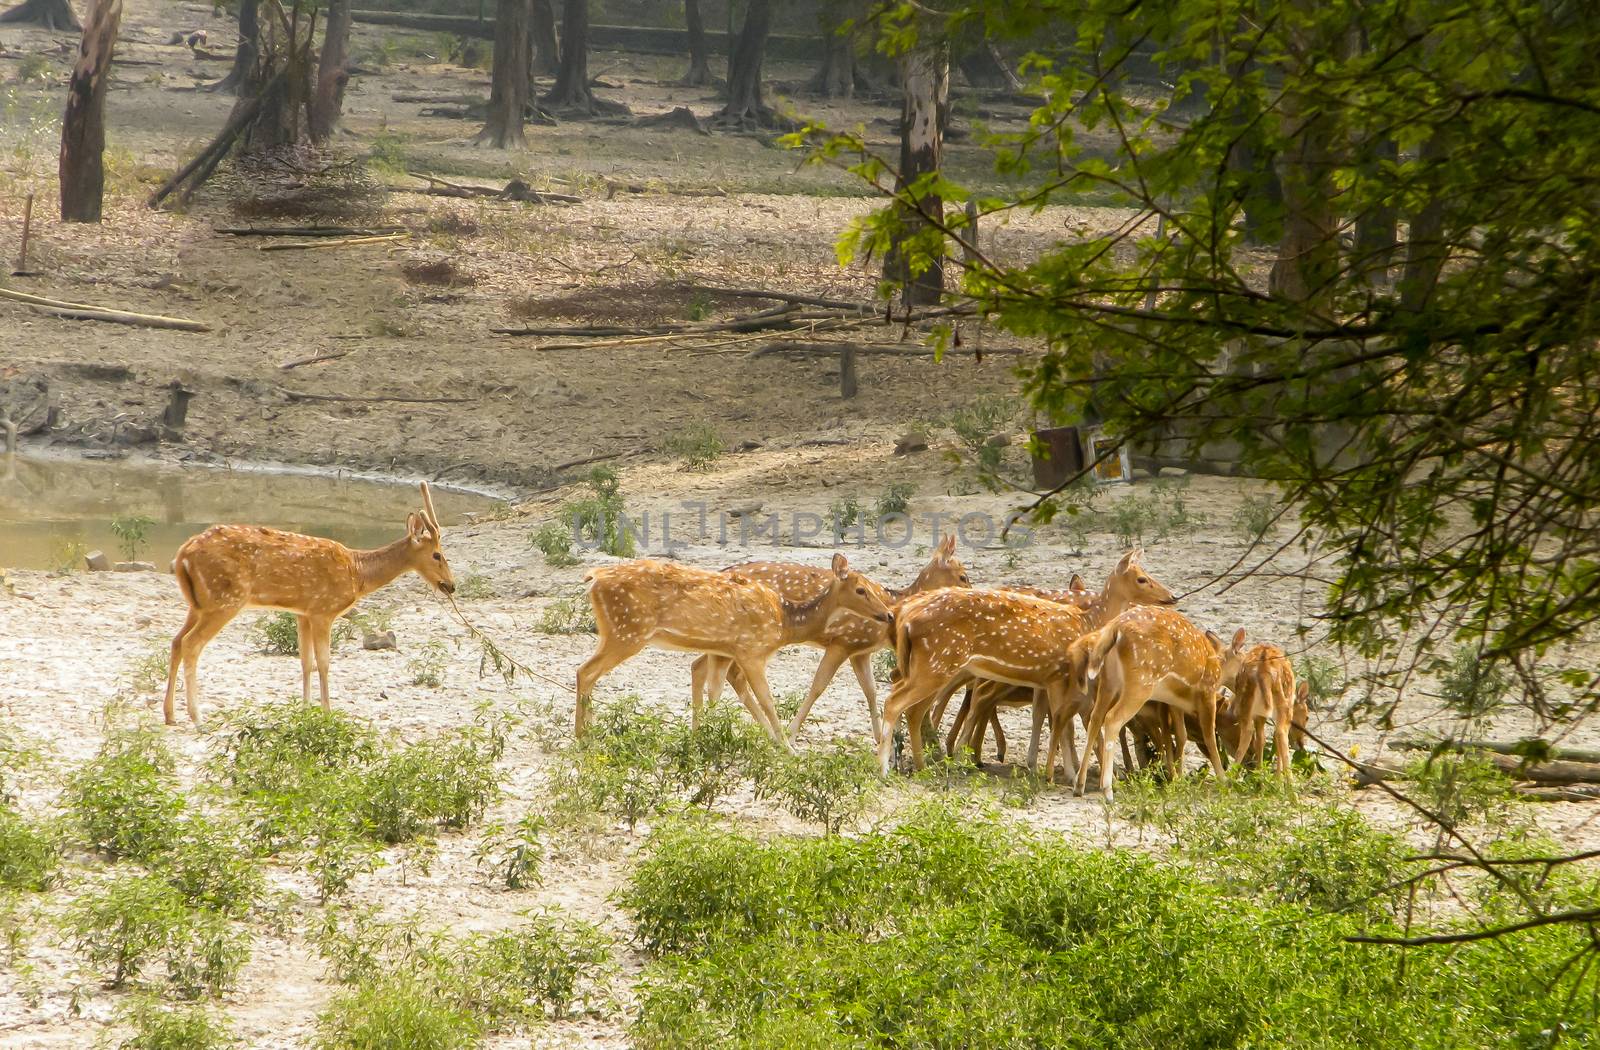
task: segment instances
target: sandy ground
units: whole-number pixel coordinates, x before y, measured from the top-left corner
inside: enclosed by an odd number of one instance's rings
[[[266,459],[430,476],[495,486],[524,498],[520,511],[447,531],[446,546],[458,577],[481,576],[492,596],[463,604],[470,618],[559,686],[479,677],[479,654],[459,622],[413,577],[368,601],[392,614],[400,652],[339,651],[332,667],[335,704],[402,737],[466,722],[480,697],[506,708],[549,705],[554,726],[571,724],[570,680],[593,640],[534,630],[549,602],[576,592],[583,568],[548,569],[526,539],[566,491],[536,495],[563,462],[617,452],[631,512],[691,519],[759,499],[765,512],[820,514],[847,495],[869,504],[894,481],[915,486],[913,542],[846,548],[853,561],[891,586],[909,583],[936,537],[930,515],[1004,514],[1017,499],[979,494],[947,461],[948,434],[935,425],[932,451],[896,457],[892,439],[912,423],[939,419],[980,392],[1013,390],[1012,358],[862,359],[860,398],[841,402],[831,358],[743,358],[754,343],[713,340],[561,350],[488,331],[530,317],[556,324],[727,316],[752,304],[691,291],[684,284],[754,286],[858,298],[871,294],[872,272],[839,268],[833,247],[841,229],[874,205],[839,173],[796,167],[796,157],[758,139],[582,124],[530,129],[530,150],[506,155],[470,147],[476,123],[422,116],[402,93],[487,95],[486,75],[402,58],[351,86],[347,146],[399,151],[403,167],[489,184],[514,175],[585,198],[570,208],[383,194],[371,219],[406,226],[407,241],[329,251],[267,253],[212,228],[241,221],[219,186],[182,214],[149,212],[139,199],[220,125],[231,100],[187,88],[226,69],[160,43],[172,29],[206,25],[216,52],[232,48],[230,27],[205,5],[131,1],[120,55],[149,65],[120,67],[109,103],[112,179],[105,224],[67,227],[52,220],[54,145],[67,58],[51,57],[46,81],[17,81],[21,61],[0,61],[0,240],[13,244],[25,192],[41,193],[34,264],[45,276],[15,282],[33,293],[207,319],[215,330],[198,335],[63,322],[1,303],[0,385],[43,377],[61,397],[60,446],[106,446],[117,419],[150,419],[175,378],[197,391],[183,442],[143,449],[159,457]],[[0,595],[0,718],[42,741],[54,772],[29,784],[24,803],[42,807],[59,791],[61,773],[96,752],[108,701],[130,700],[139,718],[160,718],[132,683],[135,664],[167,643],[184,616],[172,579],[163,575],[56,576],[15,571]],[[609,900],[647,829],[553,852],[541,890],[491,890],[471,858],[480,831],[444,835],[431,873],[403,877],[397,863],[357,880],[349,902],[428,911],[434,924],[462,931],[506,925],[525,909],[555,903],[629,941],[628,925]],[[1224,592],[1212,583],[1244,550],[1231,516],[1252,483],[1199,478],[1185,495],[1210,523],[1166,540],[1147,538],[1147,564],[1199,623],[1296,648],[1299,627],[1315,642],[1318,595],[1283,577],[1250,579]],[[119,1001],[79,970],[69,947],[41,933],[0,981],[0,1047],[80,1047],[95,1039]],[[297,1045],[334,988],[300,931],[317,910],[300,903],[282,933],[261,932],[242,983],[223,1003],[249,1046]],[[1122,552],[1110,533],[1091,532],[1081,550],[1059,531],[1013,553],[972,529],[959,550],[975,582],[1062,585],[1073,571],[1098,584]],[[297,695],[298,661],[257,653],[246,614],[208,648],[201,674],[206,710]],[[668,86],[678,61],[608,54],[591,63],[639,113],[712,105],[705,93]],[[1125,223],[1122,211],[1088,207],[1048,209],[988,232],[992,251],[1019,256],[1052,239]],[[687,706],[688,657],[649,650],[602,681],[602,697],[632,692],[681,712]],[[1104,817],[1100,801],[1047,790],[1022,815],[1030,823],[1099,842],[1137,842],[1135,829]],[[549,756],[532,733],[520,733],[503,763],[507,793],[489,819],[514,819],[541,798]],[[623,1046],[628,980],[642,962],[625,948],[618,1012],[554,1025],[531,1038],[535,1046]],[[691,538],[674,556],[708,567],[756,556],[824,562],[832,548],[785,530],[783,542],[749,547]],[[804,742],[868,732],[860,694],[846,673],[815,707]],[[658,453],[667,438],[707,422],[735,449],[701,475]],[[1540,806],[1539,823],[1569,844],[1596,841],[1594,806]],[[805,111],[882,136],[888,106],[799,101]],[[442,689],[411,685],[407,662],[433,639],[446,641],[450,660]],[[775,693],[803,692],[817,656],[796,649],[779,654],[770,671]],[[1384,738],[1319,710],[1313,726],[1340,746],[1379,754]],[[762,829],[797,827],[772,807],[739,796],[719,808]],[[296,401],[285,392],[467,400],[448,403]],[[40,905],[50,914],[92,877],[93,858],[78,855],[66,885]],[[405,267],[447,260],[459,277],[446,287],[408,281]],[[183,726],[170,733],[191,777],[207,739]],[[11,51],[48,48],[52,35],[7,27],[0,38]],[[418,35],[357,27],[357,54]],[[1399,722],[1440,726],[1421,685]],[[1405,828],[1403,815],[1369,792],[1355,800],[1377,820]],[[604,180],[648,183],[655,192],[607,197]],[[286,372],[283,362],[341,351],[347,356]],[[307,894],[297,875],[275,867],[273,884]],[[889,793],[880,816],[921,791],[907,786]],[[1006,716],[1014,748],[1026,740],[1022,717]],[[1304,556],[1290,550],[1272,568],[1292,572]],[[951,163],[974,167],[973,153],[954,146]],[[390,188],[421,184],[389,172]]]

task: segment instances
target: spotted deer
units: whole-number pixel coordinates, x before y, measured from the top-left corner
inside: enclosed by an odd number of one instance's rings
[[[1188,735],[1183,716],[1193,717],[1198,724],[1201,746],[1219,779],[1224,773],[1215,735],[1219,694],[1223,682],[1237,672],[1241,659],[1242,631],[1230,646],[1212,632],[1204,631],[1173,609],[1159,607],[1139,607],[1128,610],[1101,629],[1092,650],[1087,653],[1079,682],[1093,695],[1083,758],[1076,766],[1075,793],[1083,794],[1090,757],[1097,754],[1103,793],[1108,803],[1113,797],[1109,741],[1151,701],[1171,707],[1177,757],[1181,756]],[[1071,718],[1053,726],[1053,736],[1067,726],[1069,748]],[[1060,709],[1068,709],[1065,697]]]
[[[1098,630],[1130,608],[1142,606],[1172,606],[1177,599],[1169,589],[1151,576],[1141,563],[1142,552],[1136,549],[1123,557],[1108,576],[1099,593],[1069,589],[1065,592],[1037,592],[1053,600],[1062,601],[1084,613],[1086,631]],[[964,718],[960,712],[951,731],[948,750],[953,754],[960,748],[972,747],[979,756],[982,752],[982,731],[985,723],[998,723],[996,712],[999,706],[1021,706],[1033,704],[1033,718],[1028,759],[1029,768],[1036,768],[1042,728],[1047,706],[1034,703],[1033,691],[999,682],[983,682],[973,685],[970,709]]]
[[[742,673],[753,695],[740,694],[753,719],[779,744],[787,743],[772,700],[765,669],[774,652],[812,633],[834,615],[845,611],[887,626],[891,618],[889,607],[872,581],[850,568],[843,554],[835,554],[827,587],[807,601],[795,603],[764,582],[733,572],[719,572],[646,559],[593,569],[585,575],[597,625],[598,645],[593,655],[578,669],[575,732],[581,736],[586,730],[593,687],[601,676],[649,646],[708,654],[726,659]],[[724,675],[708,676],[711,703],[719,697]],[[695,696],[694,717],[697,722],[701,698]]]
[[[421,484],[423,511],[407,516],[406,535],[383,547],[370,550],[352,549],[332,540],[256,526],[216,525],[189,539],[178,550],[172,568],[190,610],[172,645],[163,711],[166,724],[173,725],[177,673],[183,668],[186,704],[191,722],[198,722],[197,666],[201,650],[241,611],[247,608],[279,609],[296,615],[304,700],[309,703],[311,670],[317,670],[322,708],[329,709],[328,678],[332,623],[363,597],[411,571],[445,594],[454,592],[455,581],[440,546],[441,530],[427,482]]]
[[[786,731],[791,738],[798,734],[816,699],[826,690],[844,662],[849,660],[866,701],[874,742],[882,735],[878,702],[871,664],[872,654],[890,644],[888,624],[843,609],[824,620],[813,622],[810,634],[792,639],[794,644],[804,644],[823,649],[823,655],[806,694]],[[766,583],[788,601],[799,604],[812,600],[828,588],[833,574],[827,569],[781,562],[748,562],[722,570]],[[909,597],[941,588],[970,586],[967,572],[955,554],[956,537],[952,532],[942,538],[931,558],[910,586],[896,592],[869,581],[871,587],[893,611]],[[711,674],[725,673],[730,684],[742,692],[746,687],[742,674],[727,659],[708,655],[694,661],[694,695],[699,698]]]

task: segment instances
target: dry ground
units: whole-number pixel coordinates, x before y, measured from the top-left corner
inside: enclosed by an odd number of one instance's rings
[[[7,84],[0,236],[11,244],[25,190],[42,193],[34,292],[211,320],[216,331],[197,335],[57,322],[5,303],[0,379],[44,374],[60,389],[69,432],[94,434],[99,420],[158,412],[164,384],[179,377],[198,390],[185,445],[156,451],[357,467],[491,484],[525,497],[563,460],[643,448],[620,462],[630,509],[660,514],[702,500],[712,513],[755,499],[768,511],[822,513],[844,495],[870,503],[893,482],[912,483],[919,533],[909,546],[850,549],[854,561],[893,585],[910,580],[932,542],[932,513],[1004,512],[1015,500],[973,494],[941,449],[897,458],[891,439],[910,422],[941,418],[979,392],[1012,389],[1007,358],[862,362],[862,397],[843,403],[825,359],[741,359],[746,344],[553,350],[488,333],[524,314],[577,322],[687,316],[694,293],[645,291],[671,282],[752,285],[856,297],[870,293],[871,274],[839,269],[832,246],[841,228],[873,205],[838,174],[794,170],[796,158],[758,140],[577,124],[530,129],[530,151],[504,156],[470,148],[474,123],[423,117],[391,96],[411,92],[488,94],[483,73],[400,63],[354,84],[348,102],[349,146],[397,151],[404,165],[465,180],[521,176],[537,186],[576,188],[585,203],[561,208],[387,194],[380,217],[414,231],[402,245],[270,254],[211,230],[237,218],[219,191],[207,194],[185,215],[149,213],[138,201],[150,183],[220,125],[228,99],[179,89],[222,68],[159,44],[169,30],[206,24],[216,51],[228,51],[232,36],[207,5],[129,2],[123,56],[161,64],[121,68],[109,103],[114,192],[102,227],[65,227],[51,220],[53,137],[65,62],[54,61],[50,83]],[[95,753],[108,700],[130,698],[142,718],[159,717],[132,685],[134,664],[167,643],[184,610],[168,576],[66,576],[13,572],[14,593],[0,590],[0,718],[42,738],[60,771]],[[412,579],[371,600],[393,614],[400,652],[340,651],[334,663],[335,704],[402,736],[466,721],[478,697],[503,705],[549,701],[559,724],[571,718],[564,688],[479,677],[479,653],[445,607]],[[356,881],[352,902],[428,911],[437,925],[469,930],[506,925],[526,908],[556,903],[628,940],[630,930],[608,899],[643,837],[616,828],[600,842],[558,847],[539,891],[491,890],[470,858],[479,831],[445,835],[433,872],[405,880],[395,864]],[[525,539],[563,493],[548,494],[499,519],[450,530],[445,541],[458,577],[482,576],[491,596],[465,603],[466,613],[522,660],[566,684],[592,644],[587,636],[544,636],[533,629],[550,601],[575,592],[584,567],[550,570]],[[1147,563],[1201,623],[1292,644],[1301,625],[1315,629],[1318,596],[1283,578],[1250,580],[1222,594],[1213,583],[1245,546],[1231,520],[1250,483],[1197,478],[1185,493],[1209,524],[1148,545]],[[28,951],[37,984],[0,972],[0,1047],[85,1046],[112,1015],[117,1001],[79,973],[69,947],[41,937]],[[298,929],[317,909],[302,903],[283,934],[262,934],[240,987],[223,1002],[250,1046],[296,1045],[333,989]],[[960,551],[976,583],[1060,583],[1077,570],[1097,584],[1122,551],[1103,530],[1078,549],[1059,531],[1016,553],[973,535]],[[210,646],[202,672],[206,709],[296,694],[297,661],[256,653],[245,616]],[[593,62],[639,112],[710,104],[703,93],[661,86],[678,62],[609,54]],[[605,679],[601,692],[686,707],[688,658],[648,651]],[[1024,812],[1026,821],[1097,841],[1135,842],[1135,829],[1104,817],[1100,802],[1049,790]],[[1053,208],[997,231],[998,251],[1019,254],[1053,238],[1125,222],[1115,208]],[[524,733],[504,759],[507,793],[490,818],[514,817],[539,800],[549,754]],[[760,443],[694,474],[649,450],[702,421],[733,443]],[[867,732],[862,702],[847,673],[821,699],[805,732],[806,743]],[[622,1046],[628,1001],[614,1015],[557,1024],[533,1038],[535,1046]],[[822,561],[825,548],[736,549],[698,540],[676,556],[711,567],[752,555]],[[1569,844],[1595,840],[1593,808],[1561,804],[1540,807],[1539,822]],[[358,396],[469,397],[467,404],[334,404],[287,401],[281,388]],[[407,662],[431,639],[448,643],[449,666],[441,689],[411,685]],[[802,691],[817,657],[791,650],[774,661],[775,691]],[[1315,727],[1343,746],[1381,752],[1379,734],[1342,728],[1338,711],[1318,711]],[[407,282],[405,266],[448,259],[464,281],[448,288]],[[721,808],[768,829],[794,826],[771,806],[739,797]],[[602,177],[727,196],[605,195]],[[806,111],[863,124],[891,112],[879,106],[823,107],[799,99]],[[189,762],[203,754],[205,737],[184,726],[170,734]],[[1401,812],[1364,794],[1354,801],[1382,822],[1405,827]],[[11,49],[45,47],[49,35],[7,28],[0,37]],[[282,361],[352,349],[337,360],[284,373]],[[89,379],[86,364],[126,365],[126,380]],[[357,51],[404,34],[358,27]],[[45,777],[25,801],[42,805],[60,785]],[[1433,717],[1422,690],[1402,721]],[[274,869],[274,884],[307,893],[292,871]],[[78,865],[51,910],[89,877]],[[1273,567],[1292,571],[1305,556],[1291,549]],[[1020,718],[1008,718],[1014,746],[1026,735]],[[918,788],[885,799],[880,816]]]

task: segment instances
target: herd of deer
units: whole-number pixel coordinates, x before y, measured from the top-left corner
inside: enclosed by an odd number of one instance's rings
[[[692,669],[692,716],[697,724],[706,696],[715,704],[726,681],[758,724],[781,747],[798,733],[813,704],[848,658],[865,695],[881,771],[889,774],[896,724],[906,717],[913,764],[923,768],[923,719],[937,726],[955,692],[967,689],[946,744],[951,753],[970,748],[981,755],[988,726],[1003,762],[1006,744],[997,715],[999,707],[1032,705],[1034,728],[1027,761],[1035,769],[1043,727],[1050,724],[1045,776],[1053,780],[1057,753],[1063,754],[1068,778],[1082,794],[1091,758],[1097,760],[1105,798],[1112,798],[1110,742],[1131,727],[1146,761],[1158,754],[1172,775],[1178,771],[1191,729],[1217,775],[1224,771],[1218,739],[1234,761],[1263,760],[1267,721],[1273,722],[1276,770],[1287,777],[1290,748],[1302,746],[1308,698],[1282,649],[1266,643],[1247,648],[1242,628],[1228,643],[1173,610],[1177,598],[1142,567],[1137,550],[1124,555],[1099,592],[1090,592],[1076,574],[1062,591],[1031,587],[973,588],[948,534],[910,587],[893,592],[855,570],[837,553],[829,569],[779,562],[750,562],[715,571],[644,558],[593,569],[585,575],[597,625],[598,647],[577,671],[575,732],[585,733],[593,688],[600,677],[649,646],[698,653]],[[200,651],[241,609],[283,609],[298,616],[303,698],[309,702],[311,670],[318,671],[322,707],[327,708],[331,623],[366,595],[411,570],[448,596],[455,588],[428,486],[422,483],[423,511],[409,515],[405,537],[376,550],[353,550],[327,539],[251,526],[214,526],[179,548],[173,569],[190,612],[173,643],[163,714],[172,725],[177,672],[183,668],[189,718],[198,721],[196,670]],[[777,650],[799,643],[823,649],[822,660],[791,723],[779,723],[765,667]],[[896,679],[879,715],[871,655],[890,646],[895,654]],[[1074,724],[1087,727],[1083,761],[1077,758]],[[1124,766],[1133,762],[1123,737]]]

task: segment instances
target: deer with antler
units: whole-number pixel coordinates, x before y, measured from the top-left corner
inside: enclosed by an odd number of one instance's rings
[[[804,602],[791,602],[770,585],[734,571],[719,572],[645,559],[590,570],[585,577],[597,624],[598,645],[593,655],[578,669],[575,732],[581,736],[587,728],[590,698],[597,679],[648,646],[707,654],[722,658],[738,668],[753,695],[739,694],[752,716],[778,744],[786,744],[766,678],[766,665],[777,650],[812,634],[836,614],[844,611],[886,625],[891,621],[890,608],[873,582],[850,568],[843,554],[834,554],[827,588]],[[724,674],[707,675],[711,703],[720,695]],[[697,721],[701,697],[695,696],[694,714]]]
[[[1071,702],[1064,690],[1060,705],[1052,698],[1052,751],[1063,725],[1070,726],[1071,717],[1053,718],[1057,714],[1081,710],[1082,703],[1092,698],[1083,759],[1076,767],[1075,794],[1083,794],[1091,754],[1098,757],[1102,790],[1107,803],[1114,797],[1109,742],[1150,702],[1168,705],[1177,746],[1169,759],[1169,770],[1174,776],[1187,740],[1186,716],[1198,723],[1201,746],[1219,780],[1224,773],[1216,735],[1219,694],[1222,684],[1237,674],[1242,661],[1242,630],[1231,645],[1212,632],[1204,631],[1172,608],[1139,607],[1127,611],[1100,630],[1090,650],[1079,649],[1069,663],[1068,678],[1073,685]]]
[[[173,725],[177,672],[183,667],[186,704],[191,721],[198,723],[197,666],[202,649],[240,612],[247,608],[279,609],[296,615],[304,701],[309,702],[312,669],[318,674],[322,707],[329,709],[328,678],[332,623],[361,599],[408,572],[414,572],[447,596],[455,590],[455,581],[440,546],[442,531],[426,481],[420,484],[424,511],[407,516],[406,535],[384,547],[368,550],[352,549],[333,540],[257,526],[216,525],[189,539],[179,549],[172,565],[181,592],[189,607],[186,621],[173,640],[163,712],[166,724]]]
[[[1067,605],[1083,613],[1083,632],[1098,630],[1130,608],[1141,606],[1170,606],[1177,602],[1171,590],[1152,577],[1142,564],[1142,551],[1136,549],[1124,555],[1108,576],[1101,590],[1097,593],[1070,587],[1064,591],[1032,591],[1038,596]],[[1048,706],[1038,702],[1033,690],[998,681],[986,681],[974,684],[967,711],[958,714],[948,750],[953,754],[960,748],[973,747],[981,755],[982,730],[986,723],[998,724],[997,707],[1033,705],[1032,729],[1028,757],[1029,768],[1036,768],[1042,729]],[[1070,736],[1074,730],[1069,726],[1064,729]]]
[[[792,642],[822,648],[823,655],[804,698],[786,730],[789,737],[797,735],[815,701],[830,684],[845,661],[849,660],[866,701],[875,744],[881,735],[881,720],[871,664],[872,654],[890,644],[888,624],[843,609],[824,620],[812,620],[808,634],[795,637]],[[750,562],[722,570],[768,584],[786,600],[800,605],[813,599],[830,588],[832,575],[829,569],[779,562]],[[868,579],[868,584],[893,611],[911,596],[947,587],[970,587],[967,571],[955,555],[955,534],[945,534],[928,562],[911,585],[903,590],[889,590]],[[725,658],[707,655],[695,660],[693,690],[698,699],[711,675],[726,674],[728,682],[742,695],[746,687],[742,674]]]

